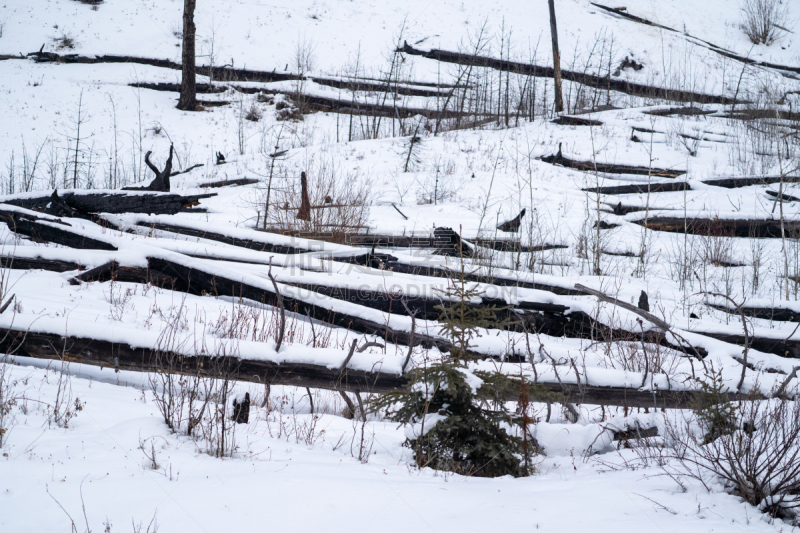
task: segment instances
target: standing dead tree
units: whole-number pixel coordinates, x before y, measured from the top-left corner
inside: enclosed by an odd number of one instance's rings
[[[184,0],[182,47],[182,78],[181,83],[180,96],[177,108],[183,110],[197,110],[198,104],[196,97],[196,70],[195,43],[196,27],[194,21],[194,13],[196,4],[196,0]]]
[[[554,82],[555,102],[555,109],[556,113],[563,113],[563,104],[561,82],[560,53],[559,52],[557,31],[556,18],[554,4],[554,0],[548,0],[550,18],[551,34],[553,53]]]
[[[171,144],[169,155],[163,171],[161,171],[148,159],[153,151],[148,151],[145,155],[145,162],[150,169],[155,173],[155,177],[151,183],[147,186],[142,188],[132,187],[123,188],[123,190],[142,190],[164,192],[170,192],[170,177],[172,174],[172,162],[174,151],[174,146]]]
[[[297,214],[297,219],[308,221],[311,221],[311,205],[308,192],[307,177],[305,172],[301,172],[301,204]]]

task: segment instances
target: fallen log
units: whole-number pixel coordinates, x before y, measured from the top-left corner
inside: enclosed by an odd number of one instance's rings
[[[58,244],[72,248],[117,251],[117,247],[106,242],[87,236],[76,230],[69,224],[59,220],[44,219],[25,213],[0,208],[0,221],[5,222],[12,232],[23,235],[35,242]]]
[[[551,123],[561,125],[586,126],[602,126],[603,124],[601,121],[571,116],[564,115],[560,117],[551,121]]]
[[[239,297],[274,306],[278,305],[276,293],[272,290],[247,284],[167,260],[151,257],[148,261],[149,268],[176,280],[175,290],[197,295],[206,295]],[[446,340],[418,333],[412,335],[408,332],[392,329],[385,324],[340,312],[326,306],[312,303],[286,295],[282,295],[286,308],[301,315],[335,326],[382,338],[389,342],[406,345],[410,343],[419,344],[426,348],[436,347],[441,351],[448,351],[452,345]]]
[[[130,87],[148,89],[157,91],[172,92],[180,92],[180,84],[163,82],[154,83],[142,82],[134,82],[129,84]],[[211,85],[203,83],[198,83],[196,86],[196,92],[203,94],[213,94],[222,93],[227,91],[227,87],[220,85]]]
[[[265,242],[239,238],[230,236],[215,232],[197,229],[176,224],[169,224],[163,223],[138,221],[136,225],[142,227],[194,237],[206,239],[252,250],[281,254],[297,254],[310,252],[311,250],[297,247],[273,244]]]
[[[626,429],[617,431],[612,431],[614,441],[621,441],[636,440],[644,438],[649,438],[659,436],[658,427],[654,426],[644,428],[637,425],[633,427],[627,427]]]
[[[685,102],[710,103],[723,103],[730,102],[730,98],[687,91],[667,89],[630,82],[605,76],[597,76],[586,73],[561,69],[561,78],[603,90],[611,90],[631,95]],[[428,51],[415,49],[406,42],[403,47],[397,49],[396,52],[419,56],[442,62],[470,66],[489,68],[501,71],[533,76],[554,78],[554,71],[552,67],[546,67],[483,56],[435,49]]]
[[[540,160],[544,162],[565,167],[588,172],[595,172],[615,174],[622,174],[643,175],[655,177],[660,177],[675,178],[686,173],[686,171],[646,167],[611,164],[589,161],[581,161],[573,160],[563,156],[560,151],[553,155],[541,157]]]
[[[302,113],[308,113],[316,111],[369,116],[376,116],[396,118],[397,116],[408,117],[419,115],[429,118],[435,118],[440,116],[444,118],[465,117],[474,115],[451,110],[446,110],[441,112],[427,108],[413,108],[394,105],[365,103],[357,100],[332,98],[316,95],[303,95],[302,104]],[[287,91],[281,90],[233,85],[224,87],[226,90],[230,88],[242,93],[255,94],[287,94]],[[152,90],[172,92],[180,92],[180,84],[160,83],[156,84],[129,84],[133,86],[140,86]],[[230,102],[222,102],[204,101],[203,106],[228,105]],[[315,77],[314,81],[320,83]]]
[[[499,251],[516,252],[537,252],[558,249],[569,249],[568,245],[555,244],[533,245],[523,245],[518,241],[503,239],[495,239],[479,238],[470,241],[481,247],[488,248]]]
[[[657,116],[701,116],[713,114],[717,111],[713,110],[705,110],[691,106],[687,107],[680,107],[664,109],[658,109],[646,111],[642,113]],[[640,129],[641,132],[643,129]],[[650,131],[654,133],[656,132]]]
[[[676,33],[680,33],[700,43],[710,50],[724,56],[741,62],[747,64],[755,65],[795,73],[800,73],[800,67],[796,67],[755,60],[748,57],[740,56],[726,49],[720,47],[708,41],[694,37],[685,32],[680,32],[674,29],[622,11],[620,10],[592,2],[592,5],[621,17],[629,19],[636,22],[664,29]],[[727,102],[735,101],[732,97]]]
[[[781,221],[772,219],[749,220],[745,219],[706,219],[657,216],[639,220],[633,222],[656,231],[660,231],[710,236],[748,237],[755,238],[781,238]],[[783,221],[785,231],[789,234],[796,234],[800,229],[800,221]]]
[[[182,235],[206,239],[256,251],[271,253],[290,255],[308,253],[321,253],[321,257],[325,258],[324,250],[282,245],[257,240],[245,239],[176,224],[168,224],[164,223],[139,221],[136,225],[156,230],[165,231]],[[388,254],[376,253],[358,253],[354,252],[351,256],[338,254],[330,256],[333,261],[359,265],[379,267],[384,262],[397,259]],[[235,262],[238,260],[219,257],[195,256],[204,258],[226,260]],[[268,258],[264,260],[254,264],[268,264]]]
[[[546,291],[561,295],[582,295],[586,293],[569,286],[559,286],[496,275],[488,276],[466,273],[465,281],[490,284],[499,286],[528,288]],[[451,269],[424,265],[409,264],[395,260],[387,262],[384,268],[392,271],[429,277],[448,278],[453,278],[461,274]]]
[[[243,179],[225,180],[203,183],[198,186],[204,188],[218,188],[232,186],[242,186],[260,183],[258,179],[246,178],[241,178]]]
[[[285,362],[281,363],[260,359],[251,359],[226,356],[192,355],[180,354],[178,367],[165,368],[156,362],[172,358],[156,357],[156,349],[136,347],[116,342],[7,328],[0,328],[0,349],[5,353],[38,359],[59,360],[101,367],[140,372],[165,371],[219,377],[214,369],[235,369],[234,379],[262,384],[284,385],[368,393],[383,393],[407,386],[408,380],[402,375],[383,372],[367,371],[302,363]],[[538,385],[572,403],[645,408],[690,408],[698,393],[691,391],[650,391],[633,388],[567,384],[538,381]],[[509,402],[517,399],[515,391],[508,396]]]
[[[410,316],[407,308],[396,301],[400,297],[374,291],[353,290],[341,287],[330,287],[317,284],[285,283],[311,291],[309,298],[298,298],[285,294],[281,295],[287,309],[331,325],[382,338],[388,342],[405,345],[420,344],[425,348],[437,347],[442,353],[451,349],[451,343],[443,338],[393,329],[386,324],[337,311],[333,306],[325,304],[323,296],[356,303],[360,306],[396,315]],[[523,301],[514,309],[499,310],[500,318],[509,318],[509,329],[536,331],[554,337],[564,337],[614,340],[627,339],[638,339],[640,334],[612,328],[598,322],[584,312],[572,310],[565,306],[554,304]],[[277,297],[274,290],[266,286],[258,287],[168,260],[152,257],[148,261],[149,268],[175,280],[173,290],[198,295],[228,296],[247,298],[256,302],[277,306]],[[424,313],[430,319],[437,319],[440,313],[434,307],[442,303],[437,299],[420,298],[409,298],[420,314]],[[676,348],[671,345],[658,332],[646,332],[645,337],[646,341]],[[505,306],[505,302],[485,299],[483,305],[495,305],[500,308]],[[693,349],[704,356],[704,349]],[[474,355],[486,357],[476,351]]]
[[[765,190],[766,194],[776,199],[780,198],[784,201],[789,202],[795,202],[800,201],[800,198],[770,190]]]
[[[183,195],[172,193],[148,192],[126,192],[109,190],[96,192],[79,193],[72,191],[62,191],[59,197],[62,203],[70,208],[84,214],[101,213],[117,214],[128,213],[163,214],[169,215],[179,213],[182,209],[198,205],[201,199],[213,197],[217,193],[210,193],[191,195]],[[45,193],[40,196],[21,195],[0,197],[0,202],[39,212],[47,212],[48,206],[52,200],[52,193]]]
[[[791,309],[783,307],[770,308],[744,305],[740,307],[745,316],[768,320],[788,322],[800,322],[800,313]],[[723,311],[727,313],[739,315],[740,310],[732,309],[728,306],[706,302],[706,305],[712,308]]]
[[[641,184],[635,184],[615,186],[608,186],[587,188],[581,189],[584,191],[608,195],[635,194],[649,193],[668,192],[675,192],[688,190],[692,190],[689,182],[659,182],[661,183]]]
[[[753,349],[765,353],[769,353],[788,358],[795,359],[800,359],[800,340],[791,340],[762,337],[749,335],[747,341],[748,346]],[[745,343],[744,335],[740,334],[733,334],[721,333],[694,328],[690,331],[712,338],[743,347]]]
[[[623,216],[630,213],[635,212],[645,211],[649,209],[651,211],[655,210],[653,206],[648,207],[639,205],[638,206],[630,205],[624,205],[620,201],[616,205],[608,203],[604,204],[611,207],[611,211],[601,210],[602,211],[614,214],[619,216]],[[658,211],[671,210],[673,208],[667,208],[659,207]],[[651,192],[654,192],[651,185]]]
[[[80,264],[75,262],[40,258],[41,257],[29,258],[10,255],[0,256],[0,268],[14,269],[19,270],[42,270],[56,272],[66,272],[80,270],[84,267]]]
[[[767,185],[781,182],[781,176],[765,176],[763,177],[742,177],[716,178],[702,181],[702,183],[709,185],[732,189],[755,185]],[[783,176],[784,183],[796,183],[800,182],[800,176]]]

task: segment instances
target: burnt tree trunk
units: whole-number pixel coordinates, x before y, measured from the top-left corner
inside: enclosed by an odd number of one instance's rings
[[[184,0],[183,24],[182,45],[182,76],[180,96],[179,102],[177,108],[183,110],[196,110],[198,105],[196,97],[196,74],[195,41],[196,27],[194,21],[194,13],[196,4],[196,0]]]
[[[251,401],[249,393],[248,391],[242,400],[234,397],[233,404],[233,411],[232,420],[238,424],[249,424],[249,412]]]
[[[148,151],[145,156],[145,162],[151,170],[155,173],[155,177],[153,180],[148,186],[142,189],[145,190],[163,192],[170,192],[170,180],[172,165],[173,154],[174,148],[171,144],[169,155],[163,171],[159,171],[157,167],[150,161],[149,157],[152,152]]]
[[[297,219],[307,221],[311,220],[310,214],[311,206],[308,191],[306,172],[301,172],[301,205],[297,214]]]
[[[564,111],[563,107],[560,60],[560,56],[558,44],[556,17],[554,5],[554,0],[548,0],[550,20],[551,33],[553,53],[554,81],[555,105],[555,111],[560,114]]]

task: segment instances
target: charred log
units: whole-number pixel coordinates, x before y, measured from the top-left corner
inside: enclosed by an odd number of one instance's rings
[[[761,177],[741,177],[721,178],[705,180],[702,183],[709,185],[732,189],[756,185],[765,185],[778,183],[782,180],[780,176],[765,176]],[[783,176],[784,183],[796,183],[800,182],[800,176]]]
[[[610,79],[606,76],[597,76],[585,73],[561,69],[561,75],[563,79],[604,90],[608,89],[626,94],[675,101],[705,103],[725,103],[730,101],[723,96],[710,95],[688,91],[674,90],[634,83],[616,79]],[[395,51],[415,55],[442,62],[463,65],[490,68],[501,71],[540,77],[554,78],[555,73],[553,68],[469,54],[436,49],[428,51],[416,49],[404,42],[404,46]]]
[[[657,216],[642,220],[635,221],[635,223],[653,230],[677,233],[684,233],[709,236],[747,237],[764,238],[781,238],[781,221],[773,219],[760,219],[756,220],[738,219],[709,219],[670,217],[663,217]],[[800,221],[784,221],[783,225],[786,232],[792,232],[797,233],[800,229]]]
[[[232,186],[242,186],[254,184],[259,183],[259,180],[250,178],[241,178],[243,179],[225,180],[203,183],[198,186],[204,188],[218,188]]]
[[[181,355],[182,360],[193,360],[196,364],[191,365],[191,371],[212,377],[221,377],[213,373],[218,368],[237,368],[234,379],[251,382],[356,392],[383,393],[406,386],[407,378],[402,375],[346,368],[343,377],[340,368],[301,363],[278,363],[262,359],[240,359],[227,356]],[[127,344],[90,338],[66,337],[52,333],[32,332],[16,329],[0,329],[0,348],[5,353],[39,359],[64,360],[71,362],[138,372],[168,371],[157,364],[156,350],[148,348],[135,348]],[[689,408],[698,393],[690,391],[651,391],[620,387],[599,387],[586,384],[574,385],[540,381],[537,384],[558,395],[564,395],[565,402],[645,408]],[[512,401],[517,400],[517,391],[508,398]]]
[[[540,158],[544,162],[565,167],[588,172],[597,172],[615,174],[622,174],[643,175],[657,177],[675,178],[686,173],[686,171],[678,170],[633,166],[610,164],[588,161],[581,161],[573,160],[563,156],[560,151],[556,154]]]
[[[674,192],[688,190],[692,190],[689,182],[664,182],[662,183],[640,184],[635,184],[616,186],[611,186],[587,188],[582,189],[583,191],[594,192],[599,194],[612,195],[648,193],[648,189],[650,193],[667,192]],[[620,210],[624,206],[620,206]]]
[[[199,204],[199,200],[215,196],[217,193],[211,193],[192,195],[183,195],[171,193],[143,192],[138,193],[105,191],[101,192],[81,194],[71,191],[63,192],[58,197],[64,205],[81,214],[104,213],[117,214],[128,213],[163,214],[176,214],[184,208],[191,207]],[[16,206],[35,211],[46,213],[52,201],[52,194],[33,197],[25,196],[3,198],[3,203]]]

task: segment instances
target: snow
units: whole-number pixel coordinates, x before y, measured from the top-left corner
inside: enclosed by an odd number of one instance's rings
[[[774,157],[758,157],[741,122],[723,117],[732,104],[699,105],[707,115],[661,116],[650,114],[679,104],[611,92],[600,97],[618,108],[582,113],[588,101],[568,111],[603,123],[596,127],[555,125],[546,117],[438,133],[421,130],[421,163],[403,172],[407,139],[394,131],[399,121],[386,119],[378,139],[364,134],[360,117],[354,139],[347,141],[349,115],[313,112],[299,122],[277,120],[275,103],[298,91],[296,82],[216,82],[225,92],[202,95],[203,100],[231,103],[192,114],[175,110],[177,94],[134,87],[138,83],[179,83],[181,71],[133,63],[48,64],[18,56],[39,50],[86,55],[129,55],[180,61],[181,1],[104,2],[95,8],[73,0],[8,0],[0,12],[0,201],[53,191],[87,195],[151,179],[142,159],[147,151],[160,168],[174,143],[174,170],[204,165],[172,178],[173,193],[218,195],[200,202],[206,212],[183,212],[173,216],[103,215],[125,231],[110,230],[87,220],[62,218],[72,232],[115,245],[119,251],[80,250],[22,240],[0,223],[2,257],[57,259],[92,268],[113,260],[124,266],[146,267],[148,258],[163,259],[273,293],[270,268],[282,295],[408,332],[413,320],[311,292],[299,284],[321,284],[386,294],[442,298],[449,281],[335,261],[369,252],[368,248],[259,231],[268,177],[274,169],[273,195],[305,170],[311,178],[331,171],[371,186],[365,233],[400,236],[430,236],[436,227],[451,227],[472,244],[479,238],[510,238],[494,227],[527,209],[520,237],[524,244],[560,247],[527,254],[503,253],[475,246],[480,257],[466,260],[467,272],[572,291],[577,282],[635,306],[642,291],[648,293],[651,311],[688,342],[709,352],[704,363],[720,371],[724,387],[733,392],[741,378],[743,347],[710,338],[707,333],[742,335],[739,316],[709,307],[708,291],[727,294],[750,305],[800,311],[800,285],[793,282],[787,299],[783,275],[800,276],[800,241],[685,235],[647,231],[635,222],[658,216],[735,220],[781,219],[771,195],[777,184],[724,189],[703,182],[723,177],[778,175],[782,169]],[[688,482],[685,493],[654,465],[629,469],[637,454],[611,440],[614,430],[663,425],[666,414],[578,404],[579,422],[570,423],[555,403],[548,422],[546,405],[535,404],[532,433],[544,450],[534,477],[478,479],[415,468],[403,441],[420,428],[401,428],[373,413],[364,425],[341,417],[344,405],[336,392],[274,386],[266,408],[263,384],[236,383],[233,394],[253,397],[251,424],[235,427],[236,453],[221,459],[206,453],[207,442],[170,432],[157,410],[152,375],[70,363],[70,396],[83,407],[65,428],[47,415],[58,388],[61,363],[15,355],[0,364],[10,372],[18,398],[0,455],[0,531],[69,531],[69,513],[79,530],[118,531],[156,519],[161,531],[288,530],[292,531],[537,529],[559,531],[782,531],[788,524],[772,521],[719,486]],[[383,83],[393,48],[404,41],[421,50],[469,51],[485,22],[487,56],[504,57],[545,66],[552,61],[546,3],[443,1],[228,0],[197,5],[198,63],[308,75],[303,92],[343,101],[370,96],[324,85],[323,78],[350,79],[357,60],[362,74]],[[120,282],[69,284],[77,272],[0,270],[2,295],[16,294],[13,310],[0,315],[0,326],[156,348],[170,326],[184,355],[224,350],[252,360],[341,368],[353,340],[383,344],[352,355],[347,368],[400,375],[409,349],[288,312],[287,338],[276,352],[276,308],[240,298],[187,295],[163,288]],[[592,47],[613,47],[612,69],[626,56],[644,65],[643,70],[624,69],[616,79],[717,95],[758,95],[765,85],[796,111],[798,74],[737,62],[710,49],[708,43],[756,60],[798,67],[798,6],[791,2],[788,29],[773,46],[753,46],[741,32],[738,1],[637,0],[625,12],[674,28],[674,32],[630,21],[582,0],[557,0],[563,68],[599,73]],[[476,369],[567,385],[614,386],[655,393],[696,389],[700,364],[673,350],[659,347],[657,368],[642,365],[638,338],[615,342],[489,329],[473,340],[474,351],[493,357],[472,363],[465,375],[473,389],[480,385]],[[482,295],[511,305],[550,304],[635,333],[658,330],[638,315],[590,296],[480,283]],[[742,390],[768,393],[784,382],[797,360],[750,349]],[[576,171],[540,161],[558,151],[575,160],[686,170],[676,179]],[[454,82],[459,67],[405,53],[401,70],[405,87]],[[259,243],[300,248],[297,254],[266,253],[147,227],[151,223],[173,224]],[[377,247],[405,264],[459,272],[462,261],[422,249]],[[690,191],[596,197],[585,190],[599,186],[686,181]],[[748,318],[750,332],[767,339],[800,339],[795,323]],[[22,191],[8,176],[29,168],[40,149],[35,178]],[[407,108],[435,109],[436,97],[403,96],[395,102]],[[204,182],[256,177],[255,185],[204,190]],[[416,332],[443,339],[439,322],[416,319]],[[411,368],[444,356],[418,347],[411,351]],[[800,202],[783,202],[783,220],[800,221]],[[232,87],[277,93],[273,104]],[[593,252],[599,234],[601,275],[594,275]],[[73,36],[75,49],[58,49],[55,37]],[[643,208],[622,216],[612,214],[616,203]],[[264,115],[258,123],[241,118],[252,105]],[[75,166],[88,190],[70,190]],[[61,228],[57,217],[36,213],[42,224]],[[713,255],[741,263],[740,267],[715,266]],[[273,168],[269,153],[288,150]],[[617,227],[596,232],[597,218]],[[216,151],[226,154],[227,164],[215,165]],[[433,428],[439,414],[429,414],[424,427]],[[797,196],[797,184],[787,183],[784,193]],[[157,451],[156,469],[145,455]],[[2,203],[4,210],[28,211]]]

